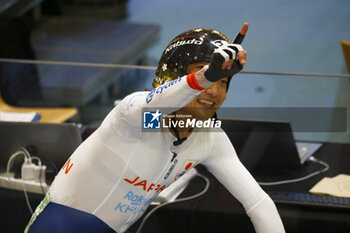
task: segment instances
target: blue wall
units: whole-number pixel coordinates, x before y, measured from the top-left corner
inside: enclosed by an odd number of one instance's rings
[[[350,41],[350,0],[299,0],[289,1],[267,0],[235,0],[218,0],[214,1],[204,0],[179,0],[175,1],[153,0],[130,0],[128,6],[129,21],[157,23],[162,26],[160,41],[150,50],[149,55],[155,66],[162,52],[170,40],[178,34],[190,28],[201,27],[213,28],[222,32],[233,39],[243,23],[248,21],[250,28],[243,44],[248,53],[248,61],[245,71],[254,71],[296,72],[311,73],[347,73],[340,43],[340,39]],[[328,108],[337,107],[346,107],[350,116],[350,81],[346,78],[293,77],[238,74],[232,82],[224,107],[305,107],[309,108],[322,107]],[[294,134],[297,139],[303,140],[345,142],[350,142],[350,133],[312,133],[298,132]],[[280,116],[270,115],[269,119],[280,119]],[[335,119],[329,116],[331,125]],[[309,119],[303,124],[312,124]],[[297,121],[306,121],[301,118]]]

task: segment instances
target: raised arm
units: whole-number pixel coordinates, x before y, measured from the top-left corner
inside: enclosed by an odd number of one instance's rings
[[[126,121],[129,125],[138,127],[143,110],[141,109],[155,111],[159,110],[163,114],[168,114],[184,107],[197,97],[201,92],[223,78],[230,78],[235,74],[242,70],[246,60],[246,53],[240,44],[233,44],[224,36],[216,31],[205,29],[195,29],[180,35],[170,43],[164,52],[160,61],[155,77],[154,82],[155,88],[149,92],[142,92],[134,93],[125,98],[119,105],[116,113],[118,118]],[[190,71],[189,64],[205,63],[204,67]],[[239,34],[240,42],[242,38],[247,30],[249,24],[244,24]],[[116,118],[115,115],[109,118]],[[210,38],[207,37],[210,33]]]

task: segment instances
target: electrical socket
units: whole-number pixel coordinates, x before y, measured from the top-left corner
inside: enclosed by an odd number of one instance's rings
[[[31,163],[24,163],[22,164],[21,173],[22,179],[24,180],[40,182],[46,183],[45,173],[46,175],[46,166],[41,166]]]
[[[32,193],[43,194],[48,191],[49,186],[45,183],[41,183],[34,181],[25,180],[12,177],[11,176],[9,177],[7,173],[3,173],[1,174],[0,175],[0,187],[15,190],[24,191],[23,186],[25,186],[25,190],[28,192]]]

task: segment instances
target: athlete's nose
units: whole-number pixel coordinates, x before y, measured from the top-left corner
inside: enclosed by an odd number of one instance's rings
[[[216,82],[214,83],[205,90],[206,94],[208,94],[208,95],[216,97],[218,92],[217,84]]]

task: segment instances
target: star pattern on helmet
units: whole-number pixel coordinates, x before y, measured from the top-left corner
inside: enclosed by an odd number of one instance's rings
[[[162,69],[164,71],[168,70],[167,69],[167,64],[163,64]]]

